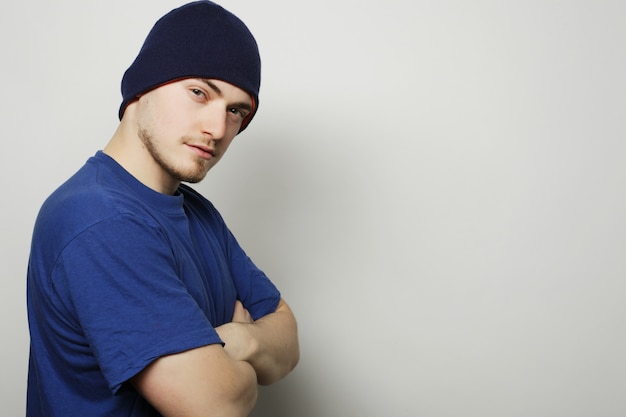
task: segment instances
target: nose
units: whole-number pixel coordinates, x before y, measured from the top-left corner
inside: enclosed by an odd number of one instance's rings
[[[212,139],[217,140],[221,139],[225,136],[226,128],[227,114],[226,110],[223,106],[215,105],[208,105],[202,115],[202,130],[204,135],[210,135]]]

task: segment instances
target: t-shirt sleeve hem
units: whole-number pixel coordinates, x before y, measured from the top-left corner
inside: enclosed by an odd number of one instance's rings
[[[109,388],[114,395],[119,393],[126,382],[139,373],[158,358],[165,356],[179,353],[204,346],[215,344],[224,344],[216,334],[208,334],[204,333],[195,337],[188,338],[186,342],[170,343],[172,342],[164,343],[139,356],[136,363],[129,366],[116,377],[110,381]]]

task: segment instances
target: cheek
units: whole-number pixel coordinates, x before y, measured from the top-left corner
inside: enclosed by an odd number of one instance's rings
[[[227,138],[221,139],[221,145],[224,151],[229,148],[235,137],[236,132],[235,134],[232,135],[232,137],[230,136],[229,135],[230,139],[225,139]]]
[[[175,112],[161,112],[153,120],[152,130],[155,134],[164,139],[174,140],[189,134],[190,130],[186,124],[182,114]]]
[[[188,119],[184,116],[190,111],[184,107],[184,104],[170,97],[160,97],[160,96],[146,102],[145,111],[146,115],[145,119],[154,126],[165,131],[166,130],[174,130],[180,125],[182,125],[181,121]]]

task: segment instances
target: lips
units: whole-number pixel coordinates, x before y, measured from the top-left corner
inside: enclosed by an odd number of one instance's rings
[[[210,159],[214,157],[215,155],[215,150],[212,148],[204,145],[194,144],[187,144],[188,147],[192,150],[200,157],[204,159]]]

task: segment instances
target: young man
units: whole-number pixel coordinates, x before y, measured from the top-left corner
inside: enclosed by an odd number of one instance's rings
[[[211,203],[182,182],[198,183],[224,154],[234,137],[248,126],[257,109],[260,80],[260,61],[255,40],[244,24],[231,13],[209,1],[196,1],[169,12],[154,25],[137,57],[123,76],[119,127],[108,144],[48,198],[41,209],[34,229],[28,275],[28,310],[31,339],[27,408],[27,417],[84,416],[246,416],[257,398],[257,383],[270,384],[288,374],[298,362],[299,354],[295,317],[270,280],[247,257]]]

